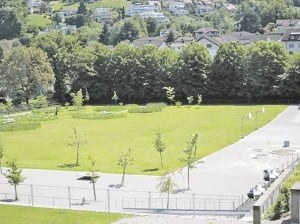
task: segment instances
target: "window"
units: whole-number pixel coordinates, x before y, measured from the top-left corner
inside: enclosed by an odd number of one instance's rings
[[[213,46],[211,44],[207,44],[207,48],[211,48]]]
[[[288,46],[290,48],[294,48],[294,43],[289,43]]]

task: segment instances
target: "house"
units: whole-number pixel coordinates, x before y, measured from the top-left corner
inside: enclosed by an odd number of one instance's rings
[[[128,15],[131,17],[137,15],[141,15],[139,14],[144,13],[155,12],[156,8],[156,6],[152,5],[144,5],[136,3],[137,4],[133,4],[129,6],[128,11]]]
[[[170,45],[169,43],[169,47],[177,51],[178,52],[179,52],[183,49],[182,48],[194,42],[194,38],[192,37],[180,37],[176,38]]]
[[[189,14],[189,11],[185,8],[185,4],[184,2],[174,1],[170,0],[169,3],[169,11],[174,14],[179,15],[185,15]]]
[[[113,23],[112,16],[111,8],[96,8],[95,11],[95,18],[96,22],[103,22],[103,23],[111,25]]]
[[[214,57],[216,55],[217,51],[222,44],[226,43],[226,41],[221,38],[217,36],[214,36],[204,35],[200,37],[197,42],[202,44],[207,47],[208,51],[209,51],[210,55]]]
[[[168,47],[163,38],[159,37],[144,37],[131,41],[133,42],[129,42],[129,45],[137,47],[150,46],[155,46],[159,48],[159,49],[163,49]]]
[[[42,4],[42,1],[40,0],[27,0],[27,7],[30,13],[35,13],[40,11],[40,8]]]
[[[277,31],[283,31],[283,32],[289,29],[296,28],[300,28],[300,19],[284,19],[280,20],[276,20],[276,23]]]
[[[205,28],[200,28],[194,31],[193,30],[193,35],[196,40],[199,40],[203,35],[207,35],[214,36],[218,34],[218,30],[215,29],[210,27],[203,27]]]
[[[143,12],[145,13],[140,13],[139,15],[145,18],[151,17],[152,18],[156,19],[157,24],[162,24],[167,22],[168,20],[169,19],[165,17],[163,13],[157,12]]]
[[[155,11],[160,11],[161,9],[161,3],[158,1],[154,1],[150,0],[152,1],[148,1],[148,5],[154,6],[155,7]]]
[[[291,54],[292,54],[300,50],[300,28],[296,28],[298,29],[290,29],[284,32],[283,36],[282,37],[281,41],[283,44],[286,50]]]
[[[197,4],[195,10],[195,14],[199,16],[207,14],[212,12],[213,10],[213,6],[211,5]]]

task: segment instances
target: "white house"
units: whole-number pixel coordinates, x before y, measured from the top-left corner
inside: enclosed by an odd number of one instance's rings
[[[213,11],[213,7],[211,5],[197,4],[196,8],[195,9],[195,14],[198,15],[204,15],[212,12]]]
[[[189,14],[189,12],[186,8],[185,10],[185,3],[183,2],[176,1],[172,1],[170,0],[169,3],[169,11],[174,14],[179,15],[185,15]]]
[[[182,48],[194,42],[194,38],[192,37],[179,37],[173,41],[173,42],[168,46],[178,52],[179,52],[183,49]]]
[[[41,0],[27,0],[27,7],[30,12],[31,13],[35,13],[33,12],[39,11],[42,3]]]
[[[158,24],[162,24],[168,21],[168,18],[165,17],[163,13],[155,12],[143,12],[145,13],[140,13],[139,15],[145,18],[150,17],[156,19],[156,20]]]
[[[111,24],[113,23],[112,16],[111,8],[96,8],[95,11],[95,18],[96,22],[102,22],[107,24]]]
[[[160,11],[161,9],[161,3],[158,1],[154,1],[150,0],[149,2],[148,0],[148,4],[155,7],[155,11]]]
[[[197,42],[202,44],[207,47],[208,51],[209,51],[210,55],[214,57],[216,55],[217,51],[219,48],[224,42],[222,39],[216,36],[202,36]]]
[[[129,6],[128,11],[128,15],[131,17],[136,15],[140,15],[141,13],[145,13],[154,12],[156,9],[157,8],[153,5],[147,5],[137,4],[133,4]]]
[[[300,49],[300,28],[296,29],[291,29],[286,31],[283,35],[281,41],[285,47],[287,51],[291,54],[292,54],[299,51]]]

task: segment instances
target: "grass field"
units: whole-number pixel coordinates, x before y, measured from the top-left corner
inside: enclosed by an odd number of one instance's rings
[[[28,24],[34,27],[36,26],[40,28],[45,28],[50,25],[52,24],[52,23],[51,19],[44,15],[36,14],[30,14],[29,16],[28,14],[27,22]]]
[[[57,209],[37,208],[18,206],[14,206],[0,205],[0,223],[3,224],[65,224],[110,224],[122,218],[128,217],[128,215],[115,214],[111,213],[92,212],[82,211],[67,210]]]
[[[128,8],[130,1],[124,0],[103,0],[99,1],[99,0],[93,3],[89,4],[86,4],[87,9],[94,9],[98,7],[106,7],[115,9],[116,8],[122,8],[123,6],[126,8]],[[75,10],[73,9],[78,9],[79,3],[67,4],[66,2],[65,4],[60,1],[56,1],[51,3],[52,6],[55,11],[69,9]]]
[[[242,117],[250,112],[254,115],[256,111],[261,110],[262,106],[180,106],[164,107],[162,112],[150,113],[127,113],[125,117],[115,119],[95,120],[76,119],[72,118],[72,114],[77,113],[64,108],[60,110],[58,119],[42,122],[41,128],[34,130],[10,132],[0,132],[0,137],[5,149],[5,157],[12,157],[17,158],[19,167],[51,169],[82,170],[87,170],[90,164],[88,156],[95,158],[97,167],[101,172],[120,173],[122,168],[117,165],[121,152],[131,148],[135,160],[133,166],[128,168],[128,173],[141,174],[163,174],[183,166],[179,160],[183,155],[182,150],[186,147],[186,142],[192,133],[198,133],[200,138],[197,157],[201,158],[239,140],[241,132]],[[78,128],[84,135],[88,142],[80,147],[80,166],[71,168],[71,165],[75,163],[76,155],[76,150],[67,145],[73,127]],[[266,124],[279,114],[287,106],[265,106],[267,114],[259,113],[258,122],[260,126]],[[153,146],[155,134],[160,130],[167,147],[163,155],[165,167],[161,170],[159,155],[155,150]],[[245,133],[253,132],[255,128],[255,120],[245,120]],[[85,112],[95,111],[95,107],[86,107]]]

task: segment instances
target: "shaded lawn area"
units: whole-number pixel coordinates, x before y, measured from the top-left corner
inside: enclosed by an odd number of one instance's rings
[[[85,211],[79,211],[58,209],[40,208],[17,206],[0,205],[0,223],[3,224],[65,224],[110,224],[122,218],[129,217],[129,215],[116,214],[112,213],[93,212]]]
[[[5,148],[5,156],[10,158],[15,157],[20,167],[50,169],[77,170],[87,170],[90,166],[89,155],[96,160],[96,167],[100,172],[121,173],[123,169],[117,164],[121,153],[131,148],[134,159],[133,166],[128,167],[128,173],[139,174],[163,174],[179,168],[185,165],[178,159],[183,157],[183,150],[192,133],[199,133],[199,139],[197,160],[239,140],[241,135],[242,117],[251,112],[254,116],[256,111],[262,110],[262,106],[221,106],[167,106],[161,112],[149,113],[127,113],[125,117],[113,119],[99,120],[73,119],[71,114],[78,113],[65,108],[59,111],[58,119],[49,121],[43,121],[41,128],[35,130],[8,132],[0,132],[0,137]],[[72,166],[76,159],[76,149],[67,145],[73,127],[78,128],[84,135],[88,142],[80,147],[80,166]],[[259,113],[258,120],[259,126],[265,125],[287,107],[282,105],[267,105],[265,114]],[[161,168],[159,154],[154,148],[155,134],[160,131],[167,147],[163,154],[164,168]],[[245,133],[249,133],[255,130],[255,120],[245,120]],[[86,113],[94,111],[96,107],[89,106],[84,109]]]

